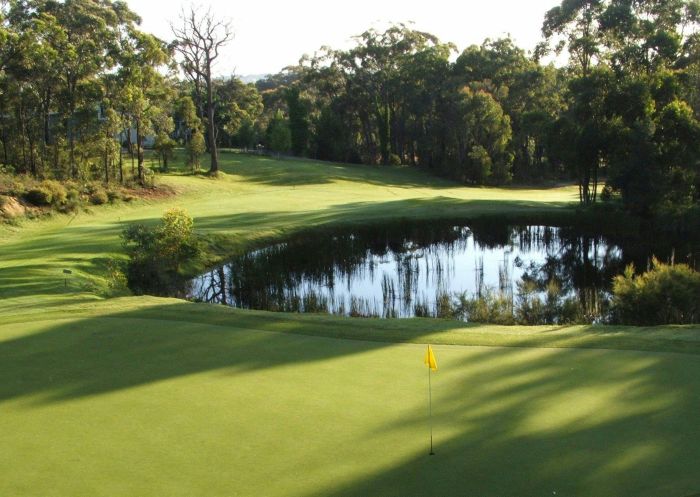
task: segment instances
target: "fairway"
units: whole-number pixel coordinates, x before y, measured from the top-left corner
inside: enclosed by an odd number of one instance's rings
[[[467,496],[686,497],[700,491],[700,432],[699,427],[700,330],[692,325],[642,328],[602,326],[502,327],[430,319],[376,320],[244,311],[153,297],[116,297],[107,277],[108,259],[123,256],[118,233],[129,222],[155,223],[167,208],[180,205],[193,215],[196,229],[224,258],[230,253],[312,227],[396,219],[474,219],[498,213],[513,216],[571,216],[576,202],[576,188],[524,189],[466,188],[404,168],[383,168],[264,158],[224,152],[225,177],[218,179],[174,173],[158,179],[178,195],[95,208],[72,217],[62,215],[0,228],[0,497],[234,496]],[[422,361],[426,343],[433,343],[440,369],[432,376],[436,456],[428,457],[427,371]]]
[[[223,259],[234,251],[260,241],[280,238],[290,233],[311,227],[343,223],[360,224],[389,219],[463,218],[490,215],[552,215],[573,208],[577,199],[576,187],[568,186],[548,189],[466,188],[409,168],[354,166],[297,160],[277,160],[228,152],[222,153],[221,162],[226,175],[217,180],[202,176],[165,175],[157,181],[179,193],[170,197],[141,200],[132,203],[94,208],[92,213],[79,212],[75,215],[59,215],[47,220],[24,222],[20,228],[0,225],[0,298],[21,295],[53,294],[63,292],[64,280],[63,269],[72,270],[70,292],[81,291],[103,294],[107,291],[105,279],[108,257],[122,255],[119,234],[128,222],[155,224],[166,210],[175,206],[184,208],[194,217],[196,231],[203,235],[215,237]]]

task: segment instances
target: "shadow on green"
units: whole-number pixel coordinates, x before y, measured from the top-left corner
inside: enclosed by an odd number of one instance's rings
[[[376,465],[357,478],[322,488],[312,487],[303,495],[500,496],[545,495],[685,496],[699,488],[700,433],[696,422],[700,404],[696,381],[700,376],[700,363],[695,355],[597,350],[548,350],[494,347],[473,349],[445,347],[437,350],[441,367],[434,379],[437,455],[415,454],[407,459],[393,459],[391,447],[377,446],[373,439],[381,433],[425,433],[426,421],[423,412],[396,417],[391,409],[373,430],[355,443],[368,449]],[[331,340],[307,335],[366,338],[378,323],[311,316],[300,319],[254,312],[246,313],[183,303],[44,322],[44,327],[0,341],[0,403],[32,396],[27,408],[44,408],[81,398],[100,403],[100,395],[217,370],[236,376],[252,375],[295,363],[312,374],[328,374],[323,391],[308,392],[313,396],[322,396],[347,386],[335,379],[327,363],[339,358],[372,353],[394,345],[356,340]],[[404,336],[404,340],[415,340],[462,324],[439,321],[412,320],[387,324],[388,338]],[[333,423],[310,408],[308,414],[310,423]],[[363,365],[362,378],[381,366],[368,360]],[[294,434],[281,434],[280,445],[296,443]],[[363,416],[363,399],[358,399],[355,416]],[[253,401],[240,409],[260,409]],[[422,349],[415,348],[417,369]],[[301,461],[289,461],[287,471]],[[264,494],[265,482],[259,482],[259,491]],[[385,376],[385,383],[398,380]]]

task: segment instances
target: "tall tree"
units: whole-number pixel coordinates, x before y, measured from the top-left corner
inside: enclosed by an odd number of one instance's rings
[[[206,94],[206,114],[208,125],[208,135],[211,160],[210,165],[210,174],[218,172],[217,136],[215,122],[213,75],[212,70],[215,62],[220,55],[222,49],[233,37],[233,32],[229,21],[216,20],[211,10],[204,12],[192,7],[188,12],[182,11],[180,18],[180,26],[172,26],[172,31],[176,38],[176,49],[182,58],[182,66],[185,73],[197,84],[202,80]]]

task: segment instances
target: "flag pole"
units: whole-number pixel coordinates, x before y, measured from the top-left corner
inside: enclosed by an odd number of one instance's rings
[[[430,451],[429,455],[435,455],[433,448],[433,434],[432,411],[432,398],[431,375],[431,369],[433,368],[428,367],[429,387],[429,415],[430,437]]]

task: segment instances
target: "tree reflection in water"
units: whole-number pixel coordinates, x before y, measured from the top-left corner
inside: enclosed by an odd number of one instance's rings
[[[374,316],[388,318],[421,316],[468,317],[459,303],[495,294],[510,304],[513,315],[521,304],[537,299],[553,308],[576,305],[576,321],[596,321],[604,318],[612,279],[630,262],[643,269],[652,255],[665,259],[671,258],[675,247],[688,254],[686,262],[695,264],[697,253],[693,246],[666,239],[655,245],[648,240],[618,238],[587,232],[571,227],[539,226],[508,226],[495,223],[472,224],[468,226],[431,222],[310,233],[245,254],[192,280],[187,294],[191,299],[243,308],[292,312],[324,312],[349,316]],[[545,314],[537,322],[562,322],[565,317]]]

